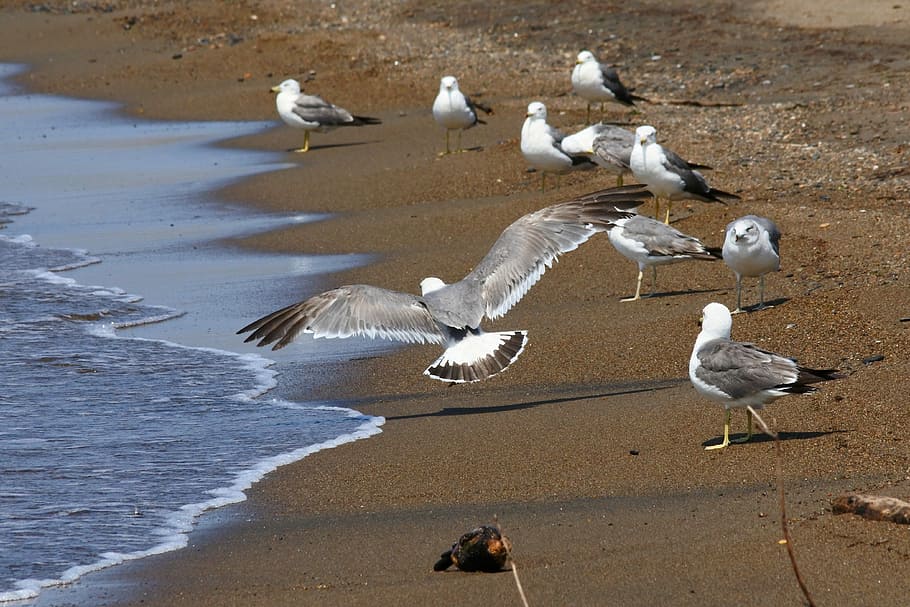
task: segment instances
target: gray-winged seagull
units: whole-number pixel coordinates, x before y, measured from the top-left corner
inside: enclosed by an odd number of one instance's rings
[[[562,149],[561,144],[565,134],[547,123],[547,108],[542,102],[532,102],[528,106],[525,120],[522,127],[521,134],[520,149],[528,163],[542,173],[541,189],[544,190],[546,174],[551,173],[557,175],[557,188],[559,175],[575,169],[588,169],[596,166],[585,153],[573,155],[567,153]]]
[[[625,188],[597,192],[525,215],[506,228],[480,263],[463,280],[447,285],[434,276],[421,281],[421,296],[365,285],[343,286],[320,294],[272,313],[240,329],[238,333],[252,332],[245,341],[259,340],[258,346],[274,343],[273,349],[283,348],[302,332],[311,333],[316,337],[341,338],[355,335],[414,343],[436,343],[445,345],[445,352],[425,370],[425,374],[435,379],[457,383],[483,380],[506,369],[521,354],[526,342],[526,331],[485,332],[479,327],[483,318],[495,319],[503,315],[517,303],[561,254],[575,249],[596,233],[608,229],[613,221],[629,215],[616,208],[631,205],[650,195],[645,191],[634,192]]]
[[[353,115],[349,112],[324,100],[319,96],[303,94],[299,83],[293,79],[288,79],[276,86],[272,87],[271,91],[278,93],[276,100],[276,105],[279,115],[284,122],[292,127],[304,129],[304,146],[294,151],[303,153],[309,151],[309,137],[311,131],[325,132],[336,127],[347,126],[359,126],[381,124],[380,120],[376,118]]]
[[[587,101],[587,122],[590,122],[590,109],[592,103],[600,103],[601,113],[603,115],[604,102],[613,101],[628,106],[634,106],[634,101],[639,100],[646,101],[644,98],[630,93],[621,81],[615,69],[598,62],[594,54],[586,49],[577,54],[576,62],[571,75],[571,82],[575,93]]]
[[[709,202],[720,202],[726,204],[725,198],[740,199],[737,195],[722,191],[709,186],[701,173],[693,169],[692,165],[670,150],[656,143],[656,129],[648,124],[636,128],[636,136],[630,160],[630,166],[635,177],[639,182],[644,183],[657,199],[657,208],[655,216],[659,216],[659,198],[667,198],[667,207],[665,223],[669,223],[672,201],[678,199],[691,199]]]
[[[781,233],[771,219],[748,214],[727,224],[723,250],[724,261],[736,274],[736,308],[733,313],[742,313],[741,300],[742,276],[759,277],[759,304],[756,309],[764,309],[764,275],[769,272],[778,271],[780,267],[780,253],[779,244]]]
[[[713,260],[720,258],[720,251],[715,248],[708,248],[701,241],[657,220],[640,215],[616,220],[608,232],[609,241],[621,254],[638,264],[637,286],[634,296],[620,301],[639,301],[644,268],[651,267],[652,273],[652,283],[651,294],[653,296],[656,282],[656,266],[684,261],[690,259]]]
[[[597,165],[617,175],[617,186],[623,186],[623,174],[630,171],[629,161],[634,142],[634,132],[612,124],[597,123],[564,138],[561,143],[561,147],[566,153],[574,155],[586,155]]]
[[[745,438],[731,441],[729,435],[731,408],[752,406],[756,410],[784,395],[811,393],[817,390],[812,384],[843,377],[833,369],[819,370],[801,367],[792,359],[766,351],[750,343],[731,341],[732,316],[728,308],[720,303],[709,303],[703,310],[701,322],[702,328],[695,342],[689,364],[689,376],[692,384],[699,393],[723,404],[725,408],[724,435],[722,443],[705,447],[706,450],[723,449],[732,442],[745,443],[752,437],[752,415],[748,412],[748,431]]]
[[[462,130],[470,128],[479,123],[484,124],[486,123],[478,117],[478,108],[488,114],[492,113],[491,108],[485,105],[473,102],[469,97],[461,92],[456,78],[452,76],[445,76],[441,79],[439,90],[432,107],[432,111],[435,121],[446,129],[446,147],[445,152],[439,155],[445,155],[451,153],[450,146],[450,131],[457,130],[457,152],[462,151],[461,142],[461,136]]]

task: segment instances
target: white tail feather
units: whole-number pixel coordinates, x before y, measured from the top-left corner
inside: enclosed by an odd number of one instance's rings
[[[527,339],[527,331],[507,331],[507,332],[468,334],[462,339],[449,346],[444,353],[425,370],[425,374],[441,381],[460,383],[474,382],[486,379],[504,370],[515,361],[524,349]]]

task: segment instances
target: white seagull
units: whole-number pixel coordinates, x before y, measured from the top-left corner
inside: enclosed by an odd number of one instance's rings
[[[599,123],[590,126],[564,138],[561,143],[562,150],[571,155],[586,155],[597,165],[617,175],[617,186],[623,186],[623,174],[630,171],[629,161],[634,142],[635,135],[632,131],[615,125]]]
[[[736,308],[733,313],[742,313],[741,300],[742,276],[759,277],[759,289],[760,301],[756,309],[764,309],[764,275],[769,272],[778,271],[780,267],[780,252],[779,243],[781,234],[774,222],[770,219],[753,215],[747,215],[727,224],[723,250],[724,261],[736,274]]]
[[[637,284],[634,296],[620,301],[636,301],[640,299],[643,272],[646,267],[651,267],[652,273],[651,296],[655,291],[657,265],[675,263],[691,259],[714,260],[720,258],[720,250],[706,247],[701,241],[657,220],[640,215],[635,215],[630,217],[616,220],[613,227],[609,229],[608,236],[611,243],[622,255],[638,264]]]
[[[693,169],[693,165],[680,157],[671,150],[663,147],[656,142],[656,129],[648,124],[637,128],[634,145],[630,159],[630,164],[633,174],[638,181],[645,184],[658,201],[655,216],[659,215],[660,197],[667,198],[667,207],[665,223],[669,223],[672,201],[678,199],[691,199],[709,202],[720,202],[726,204],[725,199],[740,199],[737,195],[722,191],[709,186],[701,173]]]
[[[441,80],[438,94],[433,103],[432,111],[435,121],[446,129],[446,147],[445,152],[439,155],[445,155],[451,153],[450,146],[450,131],[457,130],[457,152],[462,151],[461,142],[461,132],[478,124],[486,124],[478,116],[478,108],[488,114],[492,113],[492,109],[485,105],[473,102],[469,97],[461,92],[456,78],[452,76],[444,76]]]
[[[303,153],[309,151],[309,137],[311,131],[325,132],[339,126],[358,126],[380,124],[380,120],[376,118],[353,115],[349,112],[324,100],[319,96],[303,94],[299,83],[293,79],[289,79],[273,87],[271,91],[277,93],[276,104],[278,114],[285,123],[292,127],[304,129],[304,146],[294,151]]]
[[[752,437],[752,415],[748,412],[748,431],[745,438],[731,441],[729,437],[731,409],[736,407],[760,409],[766,404],[788,394],[812,393],[818,390],[812,384],[843,377],[834,370],[818,370],[801,367],[792,359],[766,351],[750,343],[731,341],[732,316],[728,308],[720,303],[711,303],[704,307],[701,323],[702,328],[695,342],[689,364],[689,378],[697,392],[723,404],[725,408],[724,437],[722,443],[705,447],[706,450],[723,449],[732,442],[745,443]]]
[[[528,105],[525,121],[522,126],[520,148],[523,155],[530,165],[542,173],[541,190],[545,188],[546,173],[554,173],[557,177],[557,188],[559,175],[575,169],[582,169],[593,168],[597,166],[584,154],[571,155],[562,150],[561,143],[566,134],[547,124],[547,110],[544,104],[540,102],[533,102]]]
[[[601,114],[603,114],[604,102],[613,101],[628,106],[634,106],[636,100],[647,101],[644,98],[630,93],[622,83],[615,69],[599,63],[594,54],[587,50],[583,50],[577,56],[576,62],[571,75],[571,82],[575,93],[587,101],[587,122],[590,122],[590,111],[592,103],[601,103]]]
[[[365,285],[343,286],[317,295],[274,312],[240,329],[238,333],[252,332],[245,341],[259,340],[258,347],[274,343],[273,349],[283,348],[302,332],[325,338],[343,338],[357,335],[413,343],[445,344],[445,352],[424,371],[429,377],[443,381],[459,383],[483,380],[506,369],[522,352],[526,342],[527,331],[484,332],[479,326],[483,318],[495,319],[507,313],[540,278],[560,254],[574,250],[596,233],[607,230],[613,221],[629,215],[617,210],[617,205],[633,204],[649,193],[605,190],[526,214],[506,228],[480,263],[461,281],[448,285],[434,276],[421,281],[421,296]]]

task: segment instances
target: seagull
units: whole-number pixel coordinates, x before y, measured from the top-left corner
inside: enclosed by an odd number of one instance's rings
[[[522,153],[529,164],[542,173],[541,189],[545,189],[545,178],[547,173],[553,173],[557,175],[557,188],[559,174],[568,172],[576,168],[587,169],[597,166],[584,154],[570,155],[562,149],[561,142],[566,135],[547,123],[547,110],[544,104],[540,102],[533,102],[528,105],[526,116],[522,129],[520,147]]]
[[[432,110],[435,121],[446,129],[446,149],[442,156],[451,153],[449,137],[450,131],[457,130],[457,151],[462,151],[461,144],[461,131],[479,124],[486,124],[483,120],[479,119],[477,109],[483,110],[487,115],[492,113],[491,107],[474,102],[459,90],[457,79],[452,76],[444,76],[440,82],[439,92],[434,101]]]
[[[679,199],[692,199],[710,202],[719,202],[726,204],[725,199],[739,199],[739,196],[710,187],[700,172],[692,168],[692,165],[670,150],[656,143],[656,129],[648,124],[637,128],[634,145],[630,159],[630,164],[633,174],[637,180],[645,184],[658,201],[655,216],[659,216],[660,205],[659,201],[661,197],[668,199],[665,223],[669,223],[672,200]]]
[[[628,106],[634,106],[636,100],[647,101],[642,97],[631,94],[621,82],[615,69],[598,62],[594,54],[587,50],[583,50],[577,56],[571,77],[572,86],[575,93],[587,101],[587,122],[590,122],[590,114],[591,104],[599,102],[601,106],[601,114],[603,114],[604,102],[613,101]]]
[[[689,378],[697,392],[723,404],[725,408],[724,437],[722,443],[705,447],[706,450],[721,449],[733,442],[740,443],[747,442],[752,437],[752,415],[748,412],[748,431],[745,438],[731,441],[728,434],[732,407],[760,409],[766,404],[788,394],[812,393],[818,390],[813,384],[842,377],[834,369],[818,370],[801,367],[792,359],[763,350],[755,345],[731,340],[732,317],[728,308],[720,303],[709,303],[703,310],[701,322],[702,329],[695,342],[689,364]]]
[[[659,221],[642,215],[636,215],[616,220],[608,232],[608,238],[617,251],[630,260],[637,262],[639,270],[636,289],[634,297],[622,299],[621,301],[639,301],[644,268],[651,267],[652,272],[652,283],[651,294],[653,296],[656,282],[656,266],[684,261],[690,259],[713,260],[720,258],[720,251],[715,248],[708,248],[701,241]]]
[[[780,232],[772,220],[754,215],[747,215],[727,224],[723,250],[724,261],[736,274],[736,308],[733,313],[743,313],[741,305],[742,276],[759,277],[759,287],[760,301],[757,310],[765,308],[764,299],[764,275],[769,272],[779,270],[780,266],[779,246]]]
[[[630,171],[629,162],[635,136],[633,132],[615,125],[602,123],[597,123],[564,138],[561,143],[562,150],[571,155],[586,155],[597,165],[617,174],[617,186],[623,186],[623,174]]]
[[[440,278],[430,277],[421,280],[421,296],[365,285],[347,285],[319,294],[266,315],[239,330],[239,334],[251,332],[245,342],[258,340],[258,347],[274,343],[273,350],[284,347],[302,332],[325,338],[343,338],[357,335],[413,343],[443,343],[446,351],[423,372],[433,379],[456,383],[473,382],[486,379],[506,369],[525,348],[527,331],[484,332],[479,326],[483,318],[495,319],[506,314],[540,278],[560,254],[574,250],[596,233],[607,230],[613,222],[630,214],[616,209],[650,195],[644,190],[634,193],[622,189],[600,191],[527,214],[506,228],[480,263],[460,281],[447,285]]]
[[[380,120],[376,118],[353,115],[346,110],[327,102],[320,97],[301,93],[300,83],[293,79],[288,79],[270,89],[277,94],[276,105],[279,115],[284,122],[292,127],[304,129],[304,146],[294,151],[304,153],[309,150],[309,138],[310,132],[316,130],[324,132],[340,126],[359,126],[381,124]]]

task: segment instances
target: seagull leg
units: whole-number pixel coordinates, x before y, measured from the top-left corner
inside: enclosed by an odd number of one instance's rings
[[[450,154],[450,130],[446,128],[445,135],[445,140],[446,142],[445,151],[437,153],[437,156],[440,157]]]
[[[542,171],[541,172],[541,177],[542,175],[541,184],[541,192],[544,192],[545,190],[546,176],[546,172]]]
[[[736,277],[736,309],[730,314],[736,314],[743,313],[744,311],[741,306],[741,297],[742,283],[742,279],[741,275],[737,274]]]
[[[660,219],[660,199],[659,197],[655,195],[654,197],[655,203],[655,219]]]
[[[760,300],[759,305],[754,309],[758,310],[762,310],[767,308],[774,307],[764,304],[764,275],[759,275],[759,290]]]
[[[651,289],[648,297],[654,297],[656,290],[656,265],[652,265],[651,268],[652,277],[651,284]]]
[[[643,274],[642,270],[640,269],[638,274],[636,291],[634,297],[630,298],[625,298],[620,300],[621,302],[636,301],[640,299],[640,293]]]
[[[746,437],[738,439],[732,440],[730,442],[739,444],[748,442],[751,438],[753,434],[753,417],[751,411],[747,410],[747,433]]]
[[[302,148],[295,150],[295,152],[302,153],[306,153],[309,149],[309,139],[310,131],[305,131],[304,140],[304,144],[303,148]]]
[[[590,124],[590,117],[591,103],[587,101],[586,120],[586,124]]]
[[[620,172],[617,177],[617,187],[622,187],[623,185],[623,176],[622,172]]]
[[[603,121],[604,113],[604,109],[605,105],[604,102],[600,102],[600,106],[601,122]]]
[[[722,443],[715,445],[706,446],[704,449],[707,450],[713,450],[722,449],[726,447],[730,444],[729,436],[729,432],[731,412],[729,408],[725,408],[724,436]]]
[[[668,225],[670,220],[670,216],[672,204],[672,200],[668,198],[667,201],[667,205],[666,214],[665,218],[664,223]]]
[[[462,129],[458,129],[457,134],[457,147],[456,151],[458,152],[462,152],[464,151],[462,147],[461,141]]]

